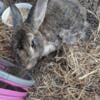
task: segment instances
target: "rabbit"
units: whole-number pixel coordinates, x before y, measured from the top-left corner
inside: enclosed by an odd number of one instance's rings
[[[23,64],[28,71],[38,63],[38,59],[43,58],[41,57],[46,56],[52,52],[60,48],[61,44],[61,43],[72,44],[76,43],[80,40],[82,40],[84,41],[90,37],[93,31],[95,31],[98,27],[99,23],[98,19],[94,14],[87,10],[83,7],[80,4],[77,0],[34,0],[32,7],[27,18],[23,23],[22,18],[22,17],[20,12],[17,7],[13,4],[10,5],[13,21],[13,25],[15,32],[14,36],[13,34],[13,39],[12,44],[14,55],[15,53],[18,57],[22,65]],[[92,19],[93,17],[93,21]]]

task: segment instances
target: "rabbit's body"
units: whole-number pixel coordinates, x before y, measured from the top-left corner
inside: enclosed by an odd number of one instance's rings
[[[71,35],[72,33],[73,35],[74,31],[79,31],[83,29],[84,24],[86,16],[85,15],[83,11],[81,14],[81,10],[79,6],[79,5],[73,2],[71,2],[67,0],[51,0],[48,5],[47,11],[45,17],[44,21],[41,26],[40,29],[42,26],[42,30],[41,33],[45,33],[47,36],[48,38],[48,35],[49,35],[49,40],[54,41],[55,41],[56,38],[57,40],[56,36],[59,35],[63,34],[63,31],[67,30],[66,31],[66,37],[67,35],[67,31],[72,31]],[[49,34],[51,34],[50,36]],[[69,42],[71,42],[70,40]]]
[[[60,44],[58,36],[59,37],[61,38],[63,43],[69,44],[73,44],[77,42],[81,39],[86,40],[84,39],[88,39],[91,34],[92,33],[90,28],[91,28],[88,22],[87,23],[86,13],[87,13],[86,9],[81,6],[76,0],[50,0],[50,3],[49,1],[45,17],[43,22],[41,26],[40,25],[40,30],[39,30],[41,33],[45,38],[44,40],[48,41],[46,43],[48,44],[49,41],[50,47],[51,47],[51,43],[53,45],[51,51],[51,48],[50,49],[50,51],[44,49],[44,52],[43,54],[46,55],[55,50]],[[47,47],[48,49],[48,45],[47,44]],[[48,51],[48,53],[46,52],[45,51]]]
[[[87,19],[87,10],[80,5],[77,0],[39,0],[35,1],[31,10],[30,11],[29,16],[25,22],[26,23],[22,24],[20,14],[15,7],[15,6],[12,5],[11,8],[14,18],[16,19],[16,17],[14,16],[18,15],[19,17],[14,23],[15,29],[17,30],[15,35],[16,35],[14,44],[15,52],[21,59],[27,67],[28,69],[35,65],[37,61],[40,57],[48,55],[51,52],[55,50],[59,47],[60,47],[60,43],[73,44],[79,41],[80,40],[84,40],[90,36],[92,32],[92,28],[91,25]],[[14,12],[17,11],[17,12],[15,15]],[[95,15],[90,14],[93,16]],[[95,20],[97,20],[96,17]],[[17,48],[20,47],[22,48]],[[27,28],[28,26],[28,30]],[[97,29],[97,26],[96,27]]]

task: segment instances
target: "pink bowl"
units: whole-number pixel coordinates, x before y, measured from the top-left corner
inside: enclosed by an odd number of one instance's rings
[[[24,90],[24,89],[17,87],[12,86],[4,83],[1,84],[4,84],[3,88],[0,88],[0,100],[25,100],[25,99],[27,95],[27,91]]]
[[[23,91],[25,92],[11,90],[0,88],[0,96],[6,95],[5,96],[20,97],[25,97],[27,94],[27,92]]]
[[[25,99],[27,95],[27,91],[24,90],[24,89],[17,87],[7,84],[6,84],[3,82],[0,83],[5,84],[1,87],[3,88],[0,88],[0,100],[25,100]]]
[[[34,80],[27,80],[16,76],[6,72],[12,68],[12,67],[16,67],[16,65],[4,59],[0,58],[0,81],[3,82],[7,83],[14,86],[20,87],[26,89],[27,89],[32,86],[35,82]]]
[[[27,95],[27,93],[25,92],[21,92],[10,90],[4,89],[0,89],[0,100],[25,100],[25,98]]]
[[[0,82],[1,86],[0,91],[0,100],[25,100],[25,98],[26,98],[28,93],[27,92],[26,90],[30,87],[31,87],[33,83],[32,80],[28,80],[22,79],[13,75],[10,74],[5,71],[8,71],[10,68],[15,67],[16,67],[14,64],[9,62],[5,60],[0,58]]]
[[[4,82],[13,86],[19,87],[24,89],[28,89],[29,87],[30,86],[18,84],[8,80],[6,80],[2,78],[0,78],[0,81],[3,82]]]

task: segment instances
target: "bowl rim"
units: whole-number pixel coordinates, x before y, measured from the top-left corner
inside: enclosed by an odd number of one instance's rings
[[[21,97],[25,97],[27,95],[27,91],[24,92],[23,90],[23,92],[12,90],[0,88],[0,96],[3,95],[10,96]]]
[[[3,96],[0,95],[0,100],[26,100],[22,97],[15,97]]]
[[[11,27],[13,27],[13,25],[9,23],[6,23],[6,21],[10,11],[10,7],[8,6],[4,11],[1,16],[2,23],[3,23],[8,26]],[[31,9],[32,5],[29,3],[17,3],[15,4],[17,8],[26,8]]]
[[[1,70],[0,71],[0,81],[2,81],[12,85],[25,88],[26,86],[26,88],[31,86],[35,84],[35,81],[33,80],[26,80],[13,75],[8,73]]]

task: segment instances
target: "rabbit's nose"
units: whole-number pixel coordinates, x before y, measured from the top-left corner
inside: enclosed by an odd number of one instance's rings
[[[27,65],[26,68],[28,70],[29,70],[33,67],[32,63],[31,63]]]
[[[37,62],[37,59],[31,59],[31,60],[26,66],[26,70],[31,70],[32,68],[33,66],[34,68]]]

